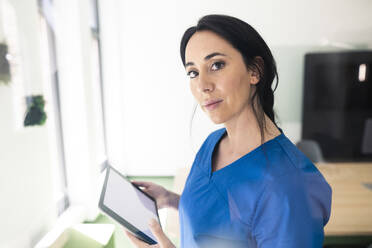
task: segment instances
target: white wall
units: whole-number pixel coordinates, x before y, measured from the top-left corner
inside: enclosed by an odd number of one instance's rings
[[[372,2],[367,0],[355,1],[344,0],[338,1],[334,0],[296,1],[292,0],[280,1],[271,0],[263,1],[252,1],[234,0],[229,2],[220,0],[198,1],[194,0],[184,1],[161,0],[157,1],[135,1],[121,0],[115,2],[120,12],[119,27],[120,40],[121,74],[123,104],[116,112],[122,112],[124,117],[124,143],[122,160],[119,166],[123,168],[130,174],[173,174],[176,168],[191,165],[194,153],[208,134],[221,126],[214,126],[198,108],[193,127],[194,138],[190,141],[188,136],[189,119],[194,101],[189,89],[188,82],[179,56],[179,45],[181,37],[186,28],[196,24],[198,18],[206,14],[217,13],[233,15],[249,23],[260,33],[271,48],[278,63],[280,82],[275,97],[275,107],[280,118],[280,123],[287,135],[295,142],[300,138],[301,123],[302,85],[303,55],[308,51],[316,49],[327,41],[350,43],[359,47],[372,47],[372,24],[370,20],[372,9]]]
[[[123,104],[121,72],[121,57],[119,52],[121,46],[120,41],[120,24],[118,20],[121,13],[116,0],[103,0],[99,2],[99,7],[100,29],[102,56],[102,64],[104,88],[105,118],[106,129],[107,149],[108,157],[112,165],[116,166],[122,163],[124,155],[123,150],[124,145],[123,132],[126,126],[121,108]]]

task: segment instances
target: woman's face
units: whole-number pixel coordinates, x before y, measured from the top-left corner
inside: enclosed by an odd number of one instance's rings
[[[258,83],[259,79],[258,75],[247,69],[242,56],[239,51],[232,47],[232,45],[216,34],[210,31],[197,31],[190,39],[186,47],[185,56],[185,67],[187,74],[190,78],[190,86],[192,94],[200,105],[204,112],[206,112],[215,124],[224,123],[240,114],[244,110],[250,107],[250,98],[252,91],[251,85]],[[210,107],[205,106],[206,102],[211,100],[218,100],[220,102]]]

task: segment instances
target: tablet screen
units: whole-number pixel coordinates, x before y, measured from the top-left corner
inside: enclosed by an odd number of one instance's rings
[[[108,175],[104,197],[103,204],[116,214],[132,225],[136,228],[156,241],[156,239],[149,228],[148,224],[151,218],[154,218],[159,221],[157,211],[156,203],[150,198],[131,184],[130,182],[117,172],[111,168],[108,168]]]

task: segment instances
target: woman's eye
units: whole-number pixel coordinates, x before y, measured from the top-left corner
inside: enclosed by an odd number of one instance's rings
[[[213,69],[211,70],[218,70],[224,67],[225,63],[223,62],[215,62],[216,63],[213,63],[211,68]]]
[[[190,71],[186,74],[191,78],[195,78],[197,76],[197,72],[193,71]]]

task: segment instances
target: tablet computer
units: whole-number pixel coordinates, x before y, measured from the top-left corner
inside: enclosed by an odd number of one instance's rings
[[[144,192],[137,186],[131,183],[127,178],[109,165],[106,170],[106,174],[99,202],[99,208],[105,213],[123,226],[134,235],[141,240],[149,244],[156,244],[157,242],[155,237],[149,228],[148,224],[151,218],[155,218],[160,224],[156,200]]]

